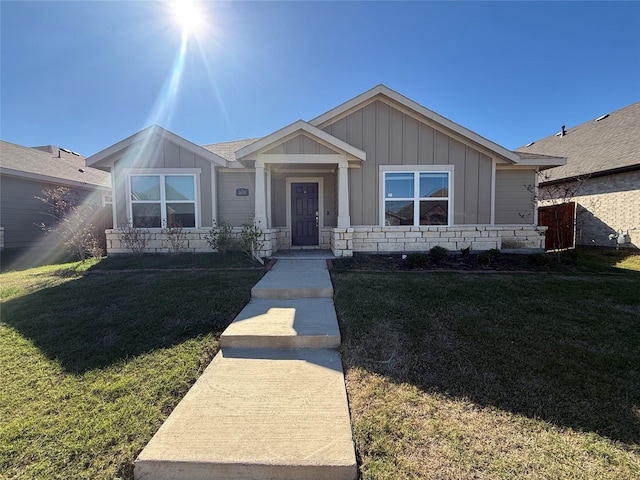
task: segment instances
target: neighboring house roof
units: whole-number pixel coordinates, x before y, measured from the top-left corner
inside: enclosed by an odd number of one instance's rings
[[[47,146],[31,148],[0,140],[0,174],[32,179],[47,182],[77,187],[92,187],[111,188],[111,177],[109,173],[85,166],[85,157],[65,149],[53,146]]]
[[[602,175],[640,168],[640,101],[629,106],[565,130],[564,136],[560,132],[519,148],[516,152],[522,155],[531,154],[559,155],[568,158],[567,165],[554,168],[547,171],[548,177],[545,181],[556,181],[582,175]]]
[[[86,159],[87,166],[108,170],[110,169],[113,162],[121,153],[133,146],[144,146],[144,142],[149,140],[154,136],[158,136],[164,138],[188,151],[206,159],[219,166],[226,166],[226,160],[211,151],[193,143],[157,125],[153,125],[101,151]]]

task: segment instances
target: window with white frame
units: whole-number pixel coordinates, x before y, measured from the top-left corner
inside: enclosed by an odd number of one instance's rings
[[[130,216],[133,228],[156,228],[180,226],[185,228],[196,227],[196,175],[188,174],[130,174],[129,178],[130,196]]]
[[[450,190],[451,172],[447,171],[385,171],[383,180],[384,198],[384,226],[391,226],[407,225],[411,226],[428,225],[448,225],[450,214]]]

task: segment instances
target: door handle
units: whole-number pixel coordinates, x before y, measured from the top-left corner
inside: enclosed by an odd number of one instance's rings
[[[318,227],[319,225],[319,211],[316,211],[315,214],[315,226]]]

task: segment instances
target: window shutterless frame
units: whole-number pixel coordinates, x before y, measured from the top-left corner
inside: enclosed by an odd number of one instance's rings
[[[382,200],[381,204],[381,225],[386,226],[418,226],[422,225],[447,226],[452,224],[453,212],[452,192],[453,178],[453,166],[445,165],[443,166],[380,166]]]
[[[198,228],[198,213],[197,174],[193,173],[170,172],[160,173],[156,171],[140,172],[132,173],[127,175],[128,205],[128,213],[131,224],[135,228],[159,228],[175,226],[180,226],[184,228]]]

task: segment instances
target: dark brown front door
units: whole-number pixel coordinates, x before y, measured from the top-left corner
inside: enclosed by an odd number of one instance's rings
[[[318,183],[291,183],[292,193],[292,203],[291,207],[292,217],[292,245],[296,246],[313,245],[318,245]]]

